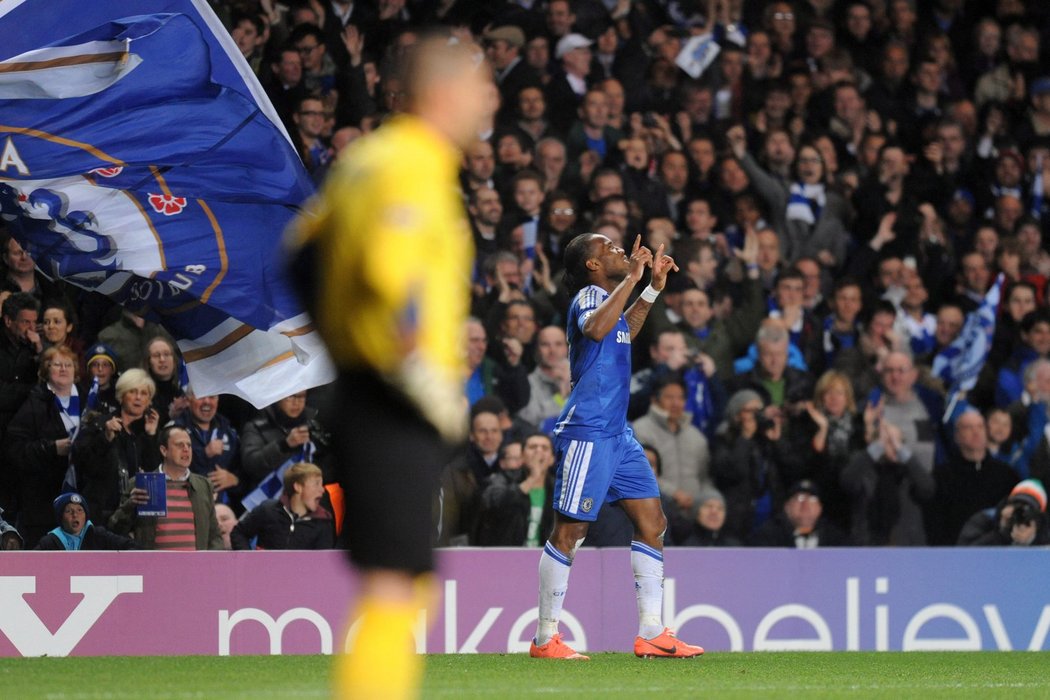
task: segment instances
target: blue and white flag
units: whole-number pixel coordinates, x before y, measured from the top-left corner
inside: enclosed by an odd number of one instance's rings
[[[935,356],[932,366],[933,375],[942,380],[947,391],[949,409],[945,415],[952,414],[951,406],[958,400],[960,392],[968,391],[973,388],[991,350],[1004,276],[1000,274],[991,288],[986,294],[980,306],[968,315],[961,333],[949,346],[943,349]]]
[[[676,64],[684,71],[694,79],[698,79],[714,61],[721,51],[720,47],[711,32],[695,36],[684,42],[682,49],[676,59]]]
[[[205,0],[126,0],[118,3],[63,0],[7,0],[0,4],[0,171],[0,215],[45,274],[103,294],[135,312],[158,319],[177,339],[197,395],[232,393],[260,407],[333,378],[331,364],[319,337],[283,277],[280,240],[285,226],[312,191],[311,182],[259,83]]]
[[[311,461],[315,450],[312,442],[306,442],[301,449],[275,470],[261,480],[258,486],[240,501],[246,511],[250,511],[266,501],[279,497],[283,489],[283,480],[285,472],[296,463]]]
[[[97,376],[93,378],[86,401],[86,410],[98,410],[100,388],[100,384]]]

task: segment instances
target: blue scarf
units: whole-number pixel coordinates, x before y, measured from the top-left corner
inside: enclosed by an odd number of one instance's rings
[[[833,362],[836,355],[839,350],[855,347],[858,341],[859,335],[859,328],[856,323],[853,329],[845,333],[834,330],[834,316],[830,315],[824,320],[823,337],[823,347],[825,354],[826,362],[829,364]]]
[[[917,320],[909,314],[902,314],[901,322],[909,338],[909,344],[913,355],[924,355],[934,350],[936,346],[935,332],[936,326],[936,318],[931,314],[923,314],[922,320]]]
[[[786,215],[788,220],[800,220],[812,226],[819,218],[826,203],[825,187],[821,184],[814,184],[810,185],[799,183],[793,183],[790,188],[790,193]]]
[[[65,402],[57,395],[49,385],[48,387],[52,392],[55,403],[60,413],[61,419],[71,441],[75,438],[81,423],[81,409],[78,390],[75,385],[71,388],[72,393]],[[76,473],[73,461],[72,450],[68,459],[68,466],[63,479],[62,493],[75,492],[78,486]],[[97,400],[97,378],[92,390],[96,392]]]
[[[56,406],[60,412],[63,423],[67,430],[71,439],[74,438],[79,428],[81,417],[81,411],[78,391],[75,385],[71,388],[71,394],[65,402],[57,395],[49,385],[53,395]]]
[[[65,531],[60,527],[51,530],[49,534],[54,534],[59,540],[67,551],[79,551],[82,547],[84,538],[89,529],[93,526],[89,519],[82,529],[79,535],[74,535]]]
[[[100,386],[98,377],[97,376],[93,378],[92,384],[87,397],[86,404],[86,408],[89,410],[96,410],[98,406],[99,400]]]
[[[715,427],[714,402],[709,380],[702,368],[696,367],[685,372],[683,377],[686,384],[686,408],[692,415],[692,424],[710,438]]]

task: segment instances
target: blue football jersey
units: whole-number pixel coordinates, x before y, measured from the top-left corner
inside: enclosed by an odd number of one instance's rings
[[[628,406],[631,371],[631,339],[629,325],[622,313],[616,326],[599,343],[587,338],[582,331],[588,318],[609,295],[599,287],[592,285],[580,290],[570,306],[567,328],[572,387],[570,395],[556,424],[555,434],[578,439],[594,439],[619,435],[627,429],[626,415]]]

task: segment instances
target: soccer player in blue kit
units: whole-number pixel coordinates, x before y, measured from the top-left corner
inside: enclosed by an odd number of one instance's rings
[[[541,554],[538,628],[529,652],[531,657],[588,660],[563,642],[558,627],[573,558],[604,503],[618,501],[635,526],[631,552],[639,617],[639,630],[633,650],[638,657],[690,658],[703,654],[703,648],[680,642],[661,620],[663,589],[663,535],[667,525],[656,478],[626,419],[631,371],[631,341],[636,337],[675,264],[661,246],[655,255],[636,238],[630,256],[604,235],[586,233],[572,240],[565,250],[566,278],[577,292],[569,310],[567,333],[569,338],[572,391],[555,426],[555,446],[558,460],[553,497],[557,523]],[[648,266],[652,271],[651,283],[625,312],[626,303]]]

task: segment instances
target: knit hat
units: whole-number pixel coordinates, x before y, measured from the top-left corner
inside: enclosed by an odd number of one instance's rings
[[[87,517],[88,507],[86,501],[80,494],[73,492],[68,492],[60,495],[53,501],[53,505],[57,519],[61,520],[62,515],[66,506],[71,503],[77,504],[83,507]]]
[[[761,396],[756,391],[749,389],[743,389],[733,394],[727,403],[726,414],[727,419],[733,421],[745,405],[756,400],[764,403]]]
[[[90,366],[92,362],[98,359],[103,359],[109,361],[115,370],[117,369],[116,354],[112,348],[104,343],[97,343],[91,347],[87,354],[87,360],[86,365]]]
[[[714,500],[718,501],[725,505],[725,498],[721,492],[713,487],[709,487],[702,490],[695,502],[698,508],[709,501]]]
[[[1047,494],[1041,481],[1037,479],[1026,479],[1017,484],[1010,493],[1009,500],[1021,500],[1026,502],[1037,508],[1041,512],[1046,512],[1047,506]]]
[[[803,493],[815,496],[819,498],[820,494],[819,488],[814,481],[807,479],[803,479],[792,485],[788,492],[788,497],[790,498],[796,495]]]

